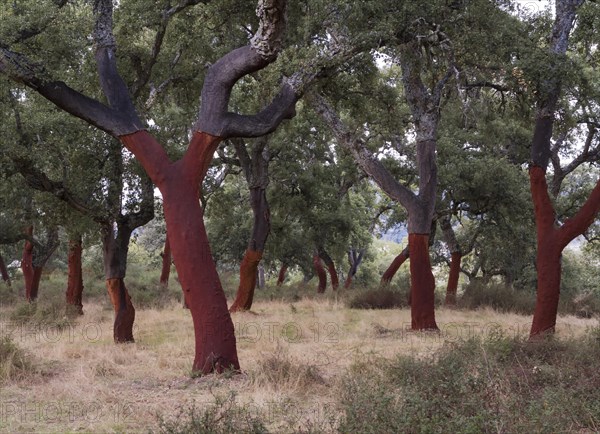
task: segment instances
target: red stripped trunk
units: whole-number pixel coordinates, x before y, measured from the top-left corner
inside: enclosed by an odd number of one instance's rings
[[[332,289],[335,291],[339,288],[339,281],[335,264],[333,260],[330,256],[325,250],[320,250],[319,255],[323,262],[326,266],[330,276],[331,280]]]
[[[24,279],[25,285],[25,296],[28,301],[32,301],[30,297],[34,276],[32,263],[33,257],[33,245],[30,241],[26,240],[24,245],[21,263],[21,267]],[[29,226],[25,229],[25,233],[30,236],[34,235],[33,234],[33,226]]]
[[[411,325],[413,330],[436,330],[438,329],[435,319],[435,298],[434,294],[435,288],[435,282],[430,263],[429,253],[428,234],[423,234],[409,233],[409,240],[410,269],[411,281],[411,313],[412,323]]]
[[[0,256],[0,273],[3,281],[9,286],[11,286],[11,283],[9,274],[4,261],[1,255]]]
[[[288,265],[286,264],[282,264],[278,274],[277,286],[281,286],[284,283],[288,267]]]
[[[244,257],[240,266],[240,280],[236,298],[230,308],[230,312],[246,311],[250,309],[252,304],[254,292],[256,287],[257,279],[258,266],[262,256],[262,252],[260,251],[246,250]]]
[[[160,285],[165,288],[169,287],[168,286],[170,274],[171,264],[171,250],[170,246],[168,232],[165,240],[164,249],[162,253],[162,266],[160,278]]]
[[[402,264],[409,258],[409,248],[407,247],[397,256],[396,256],[390,265],[383,274],[381,280],[381,284],[385,285],[389,284]]]
[[[164,212],[171,250],[185,298],[193,319],[195,335],[195,358],[192,370],[203,373],[222,372],[227,369],[239,370],[239,365],[233,323],[227,308],[227,303],[210,249],[203,219],[203,213],[198,200],[199,184],[205,175],[213,155],[222,139],[205,133],[196,132],[183,159],[171,164],[159,143],[146,130],[120,137],[125,146],[135,154],[163,195]]]
[[[82,244],[81,237],[75,237],[69,241],[68,264],[68,275],[66,295],[67,313],[72,313],[80,315],[83,315],[82,304],[83,283],[82,270]]]
[[[458,283],[460,272],[460,266],[462,255],[458,252],[451,253],[450,270],[447,286],[446,292],[445,303],[446,306],[454,306],[456,302]]]
[[[313,256],[313,265],[318,278],[318,282],[317,293],[324,293],[326,288],[327,282],[327,275],[320,258],[318,254],[315,253]]]

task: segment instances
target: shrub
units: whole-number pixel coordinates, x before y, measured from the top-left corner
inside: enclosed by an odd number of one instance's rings
[[[407,307],[407,294],[387,288],[377,288],[364,291],[357,294],[350,300],[348,304],[350,308],[359,309],[389,309],[403,307]]]
[[[260,387],[271,387],[274,389],[293,390],[298,393],[304,393],[314,386],[326,383],[316,366],[309,364],[304,364],[297,361],[288,356],[285,352],[280,351],[269,355],[259,361],[257,369],[250,372],[250,380],[256,385]]]
[[[268,432],[259,415],[253,414],[254,407],[248,408],[237,403],[233,391],[226,395],[214,395],[214,403],[204,405],[202,409],[198,409],[195,405],[180,408],[179,413],[174,420],[168,420],[158,415],[159,433],[170,434],[218,434],[241,433],[251,434]]]
[[[354,366],[341,382],[339,395],[343,415],[338,430],[342,432],[441,432],[471,433],[480,432],[593,432],[600,425],[600,374],[595,365],[600,353],[600,330],[594,328],[586,337],[573,341],[553,339],[533,343],[496,334],[485,339],[479,338],[444,346],[433,357],[421,358],[403,356],[391,361],[380,359]]]
[[[482,281],[474,280],[465,287],[464,293],[457,303],[457,306],[468,309],[475,309],[481,307],[490,307],[501,312],[510,312],[522,314],[530,314],[534,311],[535,303],[535,294],[528,292],[514,289],[503,284],[495,283],[484,284]]]
[[[32,370],[33,365],[28,354],[26,353],[15,344],[10,337],[6,336],[0,339],[0,383],[23,378]]]

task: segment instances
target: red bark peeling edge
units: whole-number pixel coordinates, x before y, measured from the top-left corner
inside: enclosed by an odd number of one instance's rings
[[[423,234],[409,233],[410,277],[411,275],[411,328],[414,330],[438,330],[435,318],[435,282],[430,263],[429,253],[428,234]]]
[[[258,266],[262,257],[262,251],[246,250],[240,266],[240,281],[235,300],[229,310],[231,312],[245,311],[250,310],[252,305],[254,292],[256,285],[256,279]]]
[[[277,286],[281,286],[284,283],[288,267],[288,265],[283,263],[279,271],[278,276],[277,282]]]
[[[113,279],[106,279],[106,284],[110,299],[114,309],[115,315],[113,330],[114,343],[121,343],[134,342],[133,333],[133,326],[135,319],[135,311],[126,287],[122,278],[115,278]]]

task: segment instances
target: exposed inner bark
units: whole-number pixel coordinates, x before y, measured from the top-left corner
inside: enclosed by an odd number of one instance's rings
[[[320,293],[324,293],[326,288],[327,282],[327,275],[322,263],[320,256],[316,252],[313,256],[313,266],[317,275],[318,279],[318,283],[317,292]]]
[[[435,299],[434,293],[435,289],[435,282],[430,263],[429,253],[428,234],[421,234],[409,233],[410,266],[411,284],[411,308],[412,330],[436,330],[438,329],[435,319],[435,313],[434,309]]]
[[[123,278],[108,278],[106,282],[108,293],[115,312],[115,317],[113,330],[114,342],[121,343],[134,342],[133,331],[133,326],[135,318],[135,310],[131,302],[131,299],[125,286]]]
[[[452,306],[456,304],[457,291],[460,272],[460,265],[462,256],[460,252],[452,252],[451,255],[450,269],[447,286],[446,293],[445,301],[445,305]]]
[[[69,241],[68,264],[68,275],[66,295],[67,313],[72,313],[80,315],[83,315],[82,302],[83,285],[82,266],[82,246],[81,237],[75,237]]]
[[[233,304],[230,308],[230,312],[246,311],[250,309],[252,304],[254,292],[256,286],[258,267],[260,261],[262,257],[262,252],[260,251],[246,250],[244,257],[240,266],[240,281],[236,297]]]
[[[133,326],[135,318],[135,310],[132,303],[124,282],[126,273],[127,257],[131,233],[131,229],[126,224],[117,224],[117,230],[115,235],[113,225],[103,228],[103,255],[106,284],[110,299],[115,312],[115,317],[113,329],[114,339],[115,343],[134,342],[133,331]]]
[[[4,261],[1,255],[0,256],[0,273],[3,281],[9,286],[11,286],[11,283],[9,274]]]
[[[389,284],[402,264],[409,258],[409,250],[408,246],[404,248],[400,254],[396,256],[390,265],[383,274],[381,280],[381,284],[385,285]]]
[[[288,265],[284,263],[281,267],[278,274],[277,285],[278,286],[280,286],[284,283],[286,275],[288,269]]]
[[[339,281],[334,261],[326,251],[321,249],[319,252],[319,256],[325,264],[329,273],[331,280],[332,289],[335,291],[339,288]]]
[[[213,155],[221,139],[202,132],[195,132],[184,158],[175,163],[170,163],[165,151],[151,135],[143,130],[133,134],[120,137],[123,143],[136,157],[162,193],[166,225],[173,257],[186,302],[191,311],[195,333],[195,355],[193,370],[201,373],[222,372],[227,369],[239,370],[239,365],[233,324],[227,308],[227,303],[212,256],[203,220],[203,213],[198,200],[199,184],[205,175]]]
[[[171,264],[172,259],[171,258],[171,251],[170,247],[168,234],[167,234],[164,245],[164,249],[161,255],[162,257],[162,265],[160,279],[160,285],[165,288],[169,287],[168,286],[170,274]]]

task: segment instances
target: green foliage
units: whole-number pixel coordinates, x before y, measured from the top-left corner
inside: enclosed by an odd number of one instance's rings
[[[475,309],[481,307],[489,307],[502,312],[510,312],[528,315],[532,314],[535,306],[535,294],[529,291],[517,290],[501,283],[490,283],[486,284],[479,280],[473,280],[465,287],[463,295],[458,299],[457,306],[468,309]]]

